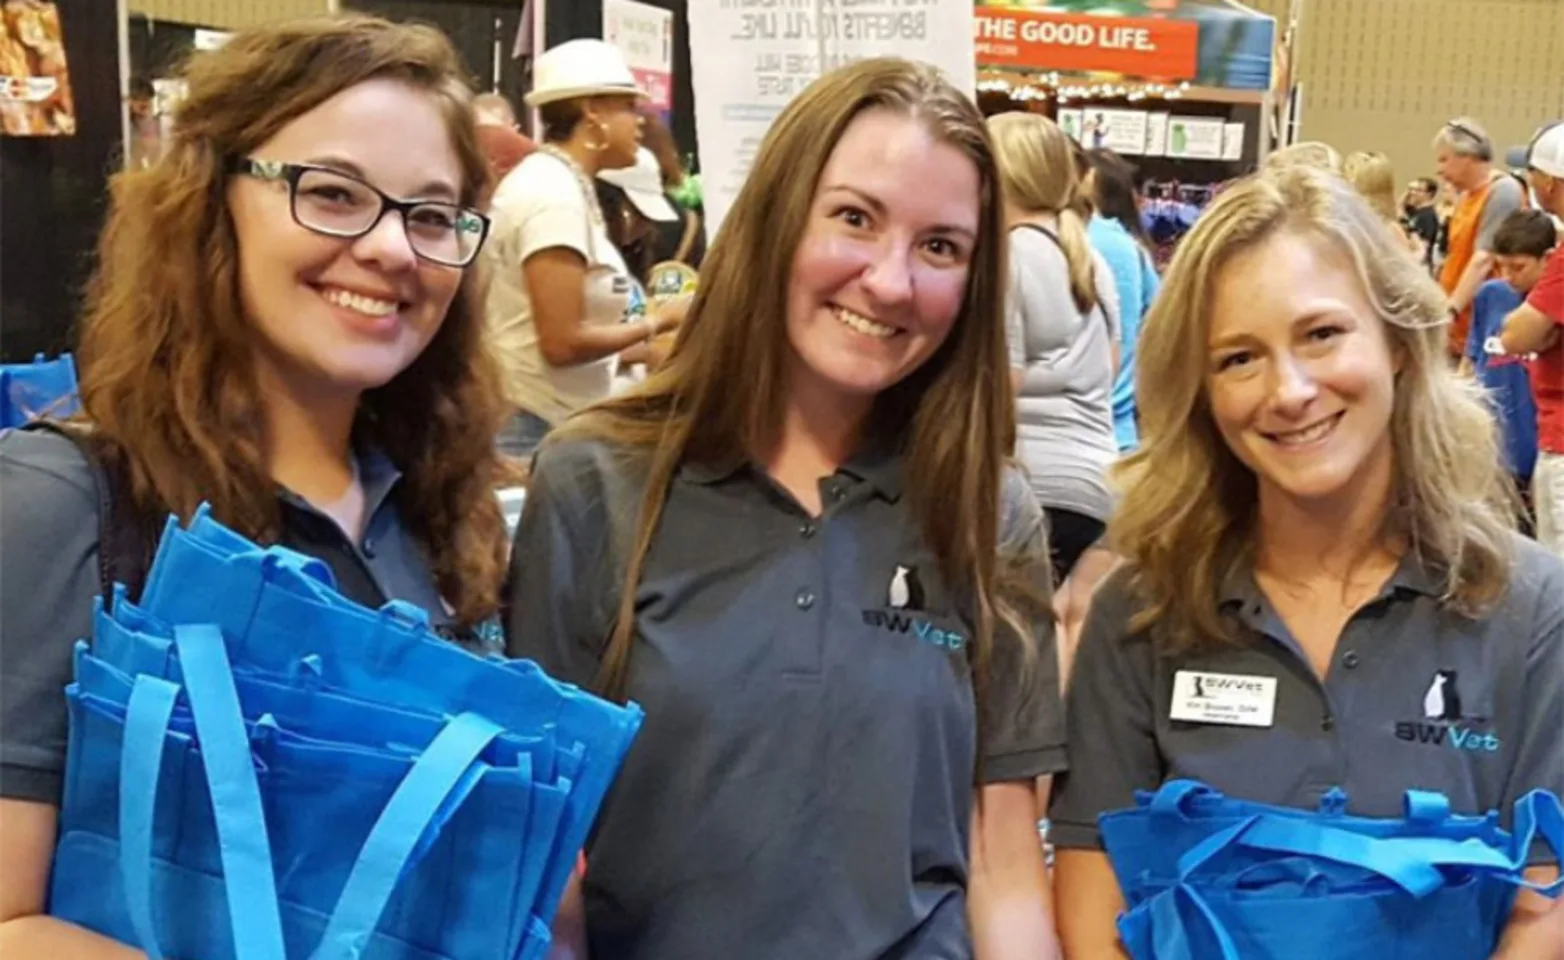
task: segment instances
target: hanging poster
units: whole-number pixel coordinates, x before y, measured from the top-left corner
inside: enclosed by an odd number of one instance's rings
[[[1063,132],[1078,142],[1082,142],[1084,111],[1079,109],[1059,109],[1057,113],[1056,122]]]
[[[55,3],[42,0],[3,0],[0,10],[0,131],[10,136],[69,136],[75,133],[76,121],[58,10]]]
[[[1089,149],[1108,149],[1123,155],[1139,155],[1143,153],[1147,136],[1148,114],[1142,111],[1091,108],[1084,109],[1080,142]]]
[[[603,0],[604,39],[622,52],[639,86],[648,96],[653,107],[663,113],[672,108],[673,12],[633,0]]]
[[[1238,161],[1243,159],[1246,133],[1245,124],[1241,123],[1227,123],[1224,127],[1223,149],[1222,158],[1229,161]]]
[[[1172,116],[1168,124],[1168,156],[1178,158],[1220,160],[1223,154],[1225,122],[1219,119]]]
[[[941,69],[958,89],[973,93],[976,81],[972,0],[921,0],[914,6],[903,0],[855,0],[851,3],[807,4],[757,3],[750,0],[702,0],[702,17],[690,17],[690,37],[696,125],[708,237],[714,235],[741,187],[769,125],[793,97],[824,72],[849,62],[881,55],[893,55],[927,62]]]
[[[1167,152],[1167,141],[1169,114],[1164,112],[1153,112],[1148,114],[1144,154],[1148,156],[1165,156]]]

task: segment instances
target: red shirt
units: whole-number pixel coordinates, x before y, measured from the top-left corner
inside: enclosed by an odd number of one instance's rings
[[[508,127],[480,123],[476,129],[478,144],[489,164],[496,183],[507,174],[526,157],[537,149],[536,144],[526,136]]]
[[[1538,441],[1540,451],[1552,454],[1564,454],[1564,244],[1550,256],[1541,280],[1528,296],[1527,304],[1547,317],[1560,329],[1561,337],[1553,346],[1540,353],[1529,370],[1538,413]]]

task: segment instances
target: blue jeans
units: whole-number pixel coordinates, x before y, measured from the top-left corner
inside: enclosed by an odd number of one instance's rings
[[[516,458],[529,461],[538,446],[552,427],[548,422],[530,412],[520,411],[503,425],[496,439],[496,446],[501,453]]]

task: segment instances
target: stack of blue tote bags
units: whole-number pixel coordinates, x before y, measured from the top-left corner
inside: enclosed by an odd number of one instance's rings
[[[0,364],[0,429],[15,428],[42,417],[65,418],[78,410],[76,369],[72,355],[67,353],[51,361],[39,353],[32,362],[19,364]]]
[[[1232,799],[1194,781],[1174,780],[1154,792],[1138,793],[1136,807],[1099,817],[1103,841],[1128,907],[1117,923],[1122,942],[1135,960],[1488,960],[1494,952],[1519,889],[1529,887],[1556,899],[1564,889],[1564,880],[1542,888],[1525,880],[1524,869],[1533,851],[1564,853],[1564,810],[1557,796],[1535,790],[1516,803],[1510,832],[1501,829],[1497,815],[1455,816],[1442,794],[1408,790],[1402,819],[1375,819],[1347,815],[1347,798],[1339,789],[1327,792],[1318,811],[1297,810]]]
[[[620,707],[549,679],[533,663],[476,657],[432,634],[423,611],[396,602],[374,611],[343,599],[323,563],[282,548],[261,549],[214,522],[204,507],[185,530],[170,520],[138,604],[121,591],[99,603],[92,642],[76,645],[74,683],[69,686],[70,740],[49,912],[161,958],[262,960],[352,958],[532,960],[547,952],[551,922],[594,817],[643,719],[638,706]]]

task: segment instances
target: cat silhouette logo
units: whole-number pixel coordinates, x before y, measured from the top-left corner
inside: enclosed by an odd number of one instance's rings
[[[1424,698],[1424,714],[1427,719],[1451,722],[1461,721],[1463,717],[1461,700],[1457,684],[1458,675],[1455,670],[1437,670]]]
[[[887,606],[892,609],[900,610],[923,611],[925,602],[923,587],[915,567],[897,565],[889,589]]]

